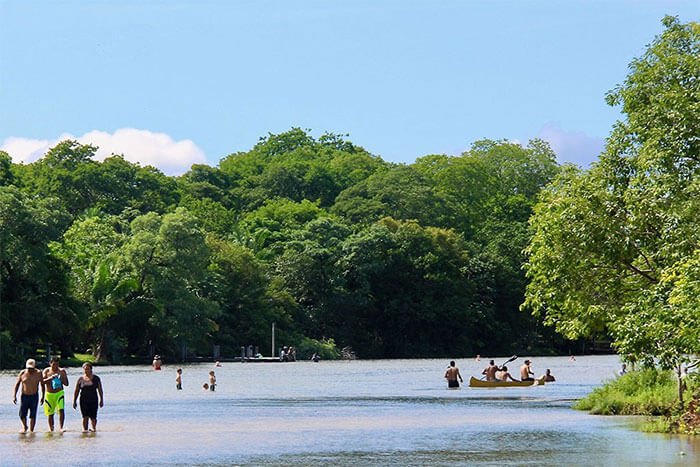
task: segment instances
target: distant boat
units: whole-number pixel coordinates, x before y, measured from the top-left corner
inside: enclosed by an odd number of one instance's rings
[[[472,376],[471,375],[469,383],[469,387],[483,388],[498,387],[524,387],[536,385],[543,385],[544,383],[543,379],[539,379],[532,381],[489,381],[478,379]]]

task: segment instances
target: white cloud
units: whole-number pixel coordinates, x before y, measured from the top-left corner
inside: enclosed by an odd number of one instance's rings
[[[6,151],[16,162],[29,163],[38,159],[59,142],[68,139],[76,140],[83,144],[90,144],[99,147],[94,159],[102,160],[113,154],[123,155],[126,160],[143,166],[150,165],[157,167],[165,173],[171,175],[177,175],[186,172],[192,164],[203,164],[207,162],[202,150],[191,140],[174,141],[168,134],[130,128],[122,128],[111,134],[106,132],[94,130],[78,137],[68,134],[64,134],[52,141],[31,139],[16,137],[8,137],[0,146],[0,150]]]
[[[548,123],[538,132],[537,137],[544,140],[548,141],[556,154],[559,162],[572,162],[586,169],[594,160],[595,162],[605,146],[605,139],[590,136],[580,131],[567,131],[561,128],[558,124]]]

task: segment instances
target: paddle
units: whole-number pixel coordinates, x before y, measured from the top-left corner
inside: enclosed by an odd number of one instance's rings
[[[501,364],[501,368],[502,367],[508,363],[509,363],[517,359],[519,357],[516,355],[514,355],[511,357],[503,363]]]
[[[509,363],[517,359],[519,357],[516,355],[514,355],[500,365],[500,369],[501,368],[508,363]],[[486,376],[485,375],[480,378],[482,380],[484,380]]]

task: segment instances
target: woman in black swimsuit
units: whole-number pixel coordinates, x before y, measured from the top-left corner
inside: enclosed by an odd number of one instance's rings
[[[91,431],[96,431],[98,404],[98,394],[99,396],[99,407],[103,407],[104,403],[103,398],[103,391],[100,378],[92,372],[93,368],[91,363],[87,362],[83,364],[84,375],[80,376],[76,384],[73,400],[73,409],[77,408],[78,395],[80,394],[80,408],[83,419],[82,421],[84,433],[88,431],[88,419],[90,419],[92,426]]]

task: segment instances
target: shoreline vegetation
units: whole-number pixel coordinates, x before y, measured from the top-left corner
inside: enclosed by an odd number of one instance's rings
[[[655,368],[648,368],[637,371],[632,371],[597,388],[587,396],[577,401],[572,407],[577,410],[587,411],[595,415],[624,415],[645,416],[649,418],[639,426],[642,431],[696,435],[700,434],[700,375],[692,372],[680,382],[685,385],[684,389],[690,397],[690,401],[685,405],[681,405],[678,398],[678,382],[672,371]]]

